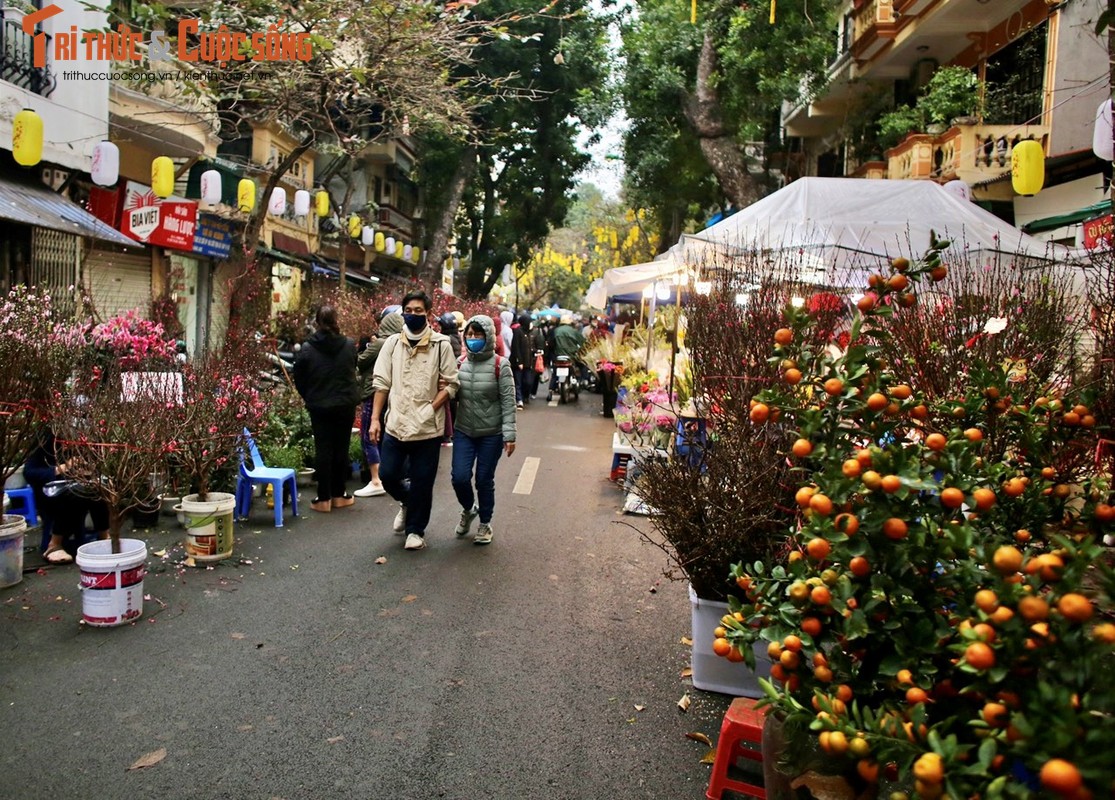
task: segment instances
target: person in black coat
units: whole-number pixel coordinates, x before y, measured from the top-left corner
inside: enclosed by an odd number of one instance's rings
[[[85,518],[88,514],[98,538],[107,538],[109,530],[109,510],[104,501],[84,496],[66,477],[68,463],[58,461],[56,443],[53,431],[48,428],[43,430],[24,467],[24,476],[34,492],[36,505],[42,518],[43,532],[49,532],[49,542],[43,553],[44,560],[52,564],[70,563],[74,560],[66,548],[69,540],[73,540],[73,548],[82,544]]]
[[[316,315],[317,331],[308,339],[297,355],[293,371],[294,382],[309,411],[315,443],[315,467],[318,490],[317,497],[310,503],[313,510],[323,512],[352,505],[355,499],[345,491],[345,483],[350,471],[348,451],[356,407],[360,399],[356,368],[357,356],[354,342],[341,334],[333,306],[323,306]]]
[[[529,314],[521,314],[513,327],[511,353],[509,359],[518,388],[518,407],[522,408],[529,403],[534,389],[533,352],[531,340],[531,319]]]
[[[449,338],[451,347],[455,358],[460,358],[462,354],[462,342],[461,335],[457,321],[452,312],[446,312],[438,318],[438,323],[441,333],[445,335]]]

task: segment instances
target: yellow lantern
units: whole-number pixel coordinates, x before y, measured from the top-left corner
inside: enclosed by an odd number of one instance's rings
[[[405,244],[400,240],[395,242],[394,254],[397,259],[403,259],[404,255]]]
[[[412,262],[416,264],[419,262],[421,252],[419,246],[414,246],[412,250]]]
[[[348,221],[348,230],[350,237],[355,239],[360,237],[363,229],[363,223],[358,215],[352,214]]]
[[[173,194],[175,177],[173,161],[169,157],[161,156],[153,159],[151,174],[151,184],[154,194],[161,198],[166,198]]]
[[[374,242],[375,250],[380,253],[386,252],[386,240],[384,232],[380,231],[375,233]]]
[[[323,218],[329,215],[330,208],[329,195],[327,191],[323,190],[319,190],[316,194],[315,199],[316,210],[317,216]]]
[[[15,161],[22,166],[30,167],[39,163],[42,157],[43,143],[43,125],[42,118],[34,111],[30,109],[23,109],[14,116],[12,130],[12,152]]]
[[[254,181],[244,178],[239,181],[237,195],[237,203],[239,211],[246,213],[250,212],[254,209],[256,196],[256,187]]]
[[[1016,143],[1012,151],[1011,160],[1013,189],[1018,194],[1028,196],[1036,194],[1042,189],[1044,182],[1044,152],[1041,144],[1033,140],[1027,140]]]

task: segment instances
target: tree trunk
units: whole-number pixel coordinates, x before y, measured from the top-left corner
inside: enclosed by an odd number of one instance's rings
[[[422,257],[422,266],[420,270],[420,279],[430,293],[440,284],[440,268],[448,254],[448,245],[457,211],[466,188],[473,175],[476,163],[476,148],[468,147],[463,152],[447,189],[444,203],[437,216],[437,221],[431,232],[428,246]]]
[[[111,553],[115,555],[121,553],[120,537],[120,533],[123,521],[123,517],[115,503],[108,503],[109,517],[109,529],[111,545]]]
[[[687,120],[697,136],[703,156],[715,175],[724,194],[734,206],[741,208],[754,202],[760,195],[746,164],[746,159],[737,142],[733,131],[723,123],[718,92],[712,84],[712,78],[716,70],[717,58],[712,32],[706,31],[698,63],[696,93],[684,96],[683,109]]]

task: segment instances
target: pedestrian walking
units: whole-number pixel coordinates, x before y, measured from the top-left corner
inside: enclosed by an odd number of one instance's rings
[[[424,548],[446,419],[446,405],[458,390],[458,369],[447,336],[433,331],[429,323],[430,300],[424,291],[411,291],[402,300],[404,330],[388,338],[378,356],[374,369],[374,395],[370,435],[380,446],[381,463],[380,474],[384,489],[402,505],[394,523],[395,532],[406,534],[405,549],[416,550]],[[386,407],[385,423],[380,421]]]
[[[452,466],[452,485],[462,509],[460,521],[455,531],[457,536],[467,536],[474,520],[479,516],[479,525],[472,542],[478,545],[490,544],[493,534],[491,523],[495,502],[495,474],[502,452],[511,457],[515,449],[516,431],[516,412],[514,378],[509,361],[496,353],[497,341],[494,321],[489,317],[477,314],[466,324],[464,341],[467,352],[460,361],[458,401],[458,416],[455,427]]]
[[[322,305],[315,318],[317,329],[305,343],[296,356],[293,372],[295,385],[309,412],[314,437],[317,496],[311,502],[311,508],[319,513],[350,506],[355,502],[353,496],[345,492],[345,485],[350,469],[348,451],[355,410],[360,398],[356,367],[357,360],[355,342],[341,334],[334,307]]]
[[[521,314],[513,327],[513,331],[510,361],[516,388],[516,402],[517,408],[521,409],[528,405],[534,390],[534,359],[531,342],[531,321],[530,314]]]
[[[370,438],[370,425],[373,411],[374,381],[374,366],[383,345],[390,336],[400,333],[403,328],[403,316],[399,313],[390,313],[384,315],[380,321],[376,335],[360,353],[357,358],[357,367],[360,378],[362,402],[361,413],[361,441],[364,454],[369,466],[370,480],[367,485],[353,493],[357,497],[368,497],[384,495],[387,491],[383,488],[380,476],[380,456],[378,444]]]

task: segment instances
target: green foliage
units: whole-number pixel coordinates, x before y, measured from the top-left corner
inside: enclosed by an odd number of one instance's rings
[[[278,454],[291,450],[301,455],[296,460],[291,451],[282,456],[296,462],[297,466],[290,464],[291,468],[299,469],[312,464],[314,452],[313,435],[308,412],[301,399],[293,389],[288,387],[279,387],[265,397],[265,412],[258,431],[251,431],[266,463],[270,466]]]
[[[909,133],[923,131],[925,126],[924,114],[919,110],[903,104],[891,111],[881,115],[878,121],[878,137],[880,145],[886,149],[893,147],[901,142]]]
[[[977,111],[979,103],[978,80],[975,74],[969,69],[958,66],[946,66],[937,70],[930,79],[917,103],[918,108],[930,122],[948,125],[953,118],[969,115]]]

